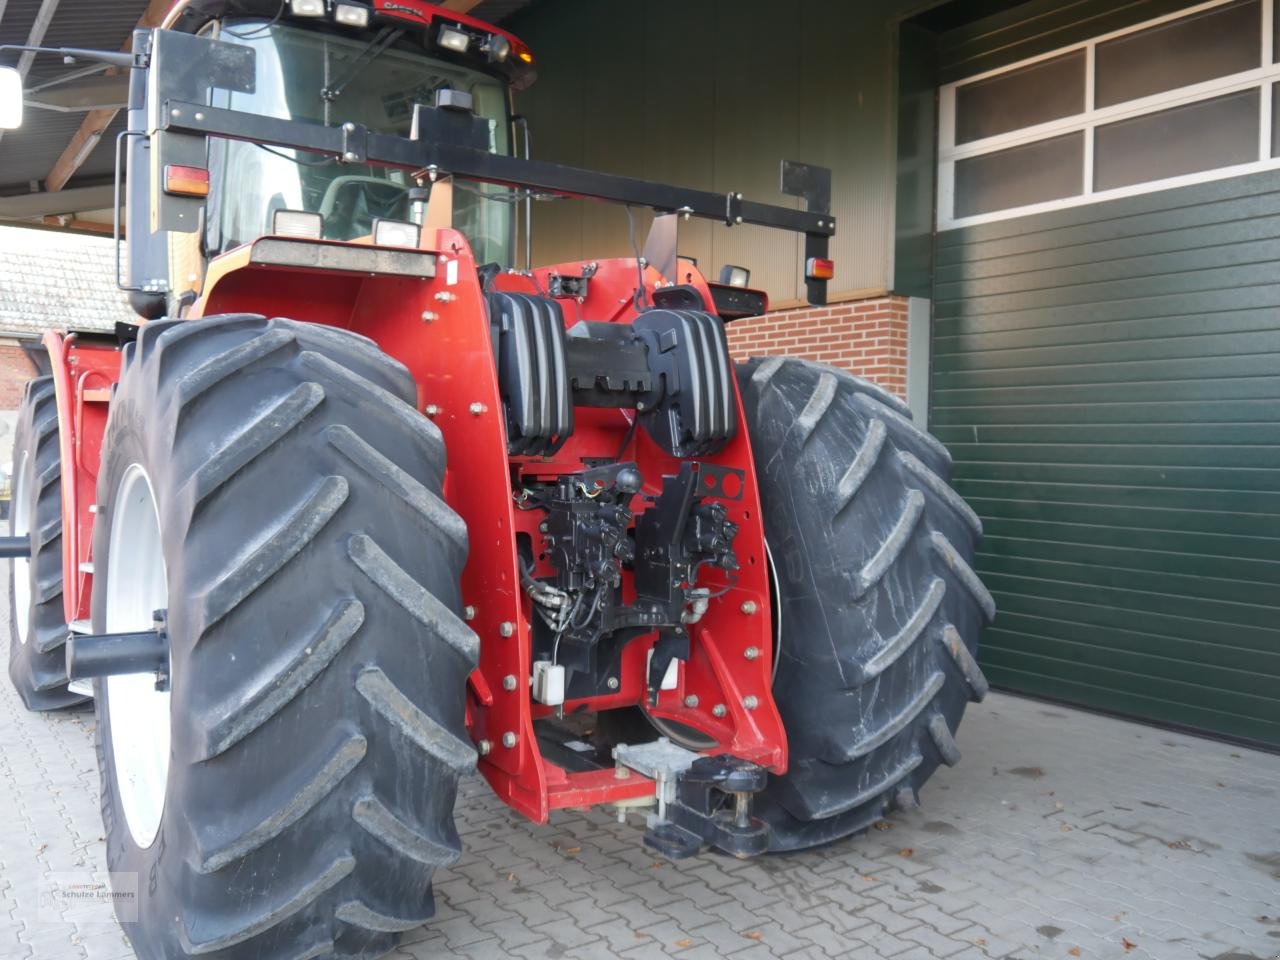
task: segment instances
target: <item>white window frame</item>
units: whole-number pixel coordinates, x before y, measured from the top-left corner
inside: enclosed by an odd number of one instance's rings
[[[1271,82],[1280,82],[1280,64],[1273,63],[1273,0],[1261,0],[1261,67],[1099,109],[1094,106],[1095,51],[1098,44],[1233,2],[1229,0],[1210,0],[1178,11],[947,84],[939,89],[938,230],[943,230],[1002,220],[1238,176],[1252,172],[1280,168],[1280,157],[1271,158],[1272,118]],[[1259,155],[1256,161],[1122,187],[1093,191],[1094,130],[1101,125],[1251,88],[1259,88]],[[1085,103],[1083,111],[1068,117],[965,143],[955,145],[955,108],[957,87],[1006,73],[1078,50],[1086,51]],[[1076,131],[1084,134],[1083,191],[1080,195],[963,217],[954,217],[955,163],[959,160]]]

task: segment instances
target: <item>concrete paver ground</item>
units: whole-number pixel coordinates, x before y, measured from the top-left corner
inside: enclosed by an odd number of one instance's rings
[[[479,778],[465,782],[458,808],[464,858],[437,876],[438,918],[406,936],[397,958],[720,958],[948,957],[963,960],[991,958],[1126,958],[1130,960],[1273,960],[1280,957],[1280,757],[995,693],[969,711],[958,737],[964,757],[956,768],[941,770],[923,790],[923,809],[896,816],[866,835],[803,854],[738,861],[711,854],[677,863],[658,860],[642,846],[639,822],[621,826],[605,811],[558,813],[542,828],[524,821],[494,798]],[[134,956],[105,906],[50,898],[50,893],[105,869],[91,710],[28,715],[9,686],[4,669],[0,708],[0,958],[123,960]],[[8,636],[0,639],[0,662],[7,660]]]

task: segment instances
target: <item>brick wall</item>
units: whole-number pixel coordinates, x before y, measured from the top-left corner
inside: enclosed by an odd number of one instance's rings
[[[19,405],[25,383],[37,374],[37,370],[26,352],[12,340],[0,340],[0,411],[16,410]]]
[[[729,346],[735,360],[762,355],[783,355],[799,357],[838,366],[881,385],[905,398],[906,390],[908,311],[907,297],[887,296],[873,299],[849,301],[821,307],[806,307],[775,312],[762,317],[734,321],[727,326]]]

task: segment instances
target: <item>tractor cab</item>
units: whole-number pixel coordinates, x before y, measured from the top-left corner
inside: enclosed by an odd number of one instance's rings
[[[335,33],[307,22],[281,23],[234,19],[213,24],[214,35],[248,46],[256,51],[256,79],[251,92],[215,90],[211,105],[271,117],[302,120],[329,125],[358,120],[376,132],[410,136],[414,103],[433,103],[441,90],[462,93],[476,115],[488,122],[488,150],[508,154],[511,143],[507,89],[503,79],[469,64],[443,59],[427,48],[421,28],[395,25]],[[209,147],[209,203],[203,243],[213,255],[274,230],[274,214],[281,209],[320,214],[324,239],[349,240],[372,235],[374,220],[412,221],[422,213],[411,200],[412,179],[408,172],[330,158],[299,150],[271,150],[247,141],[212,140]],[[511,205],[489,198],[503,191],[496,187],[475,185],[455,198],[455,225],[470,238],[478,257],[506,264],[510,255]]]
[[[211,42],[210,52],[227,43],[251,52],[234,83],[217,84],[217,68],[203,70],[209,107],[267,118],[337,127],[354,123],[371,133],[407,138],[415,137],[415,104],[439,104],[482,122],[484,149],[498,155],[512,154],[511,91],[533,82],[532,54],[520,40],[487,24],[413,0],[377,0],[372,4],[318,0],[191,1],[179,5],[165,22],[169,30]],[[169,293],[198,287],[204,269],[191,267],[266,235],[296,233],[319,239],[414,246],[427,213],[431,185],[410,170],[252,140],[208,137],[203,163],[175,165],[192,169],[194,181],[159,174],[160,197],[130,190],[140,217],[148,204],[189,192],[201,199],[198,228],[184,239],[154,240],[149,246],[169,257]],[[467,237],[478,262],[512,266],[516,194],[504,187],[456,178],[443,193],[444,220]],[[131,144],[131,180],[142,180],[135,172],[153,145]],[[155,284],[156,264],[146,267],[132,278],[137,285]],[[164,95],[152,85],[142,99],[153,100]]]

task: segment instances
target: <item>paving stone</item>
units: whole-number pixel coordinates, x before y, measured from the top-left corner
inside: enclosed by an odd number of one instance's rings
[[[640,819],[619,826],[607,812],[556,811],[545,828],[528,823],[498,802],[478,776],[461,783],[458,816],[465,856],[437,877],[438,917],[409,935],[394,955],[399,960],[497,960],[511,957],[598,960],[611,957],[758,960],[947,957],[951,960],[1066,959],[1075,948],[1085,960],[1198,960],[1221,957],[1280,958],[1280,919],[1277,882],[1265,858],[1280,850],[1280,757],[994,693],[968,714],[959,736],[965,759],[955,768],[940,770],[923,791],[923,809],[892,816],[889,828],[806,853],[745,862],[712,854],[676,863],[661,860],[642,845]],[[51,872],[105,870],[91,711],[27,714],[7,684],[0,684],[0,810],[0,959],[9,960],[127,960],[133,955],[111,922],[81,926],[40,908],[40,887]],[[7,623],[7,591],[0,590],[0,623]],[[0,667],[6,667],[7,638],[0,638]]]
[[[620,917],[590,927],[586,930],[600,939],[610,955],[634,948],[639,942],[651,939],[650,935],[639,931],[626,920]],[[661,922],[655,919],[655,923]]]

